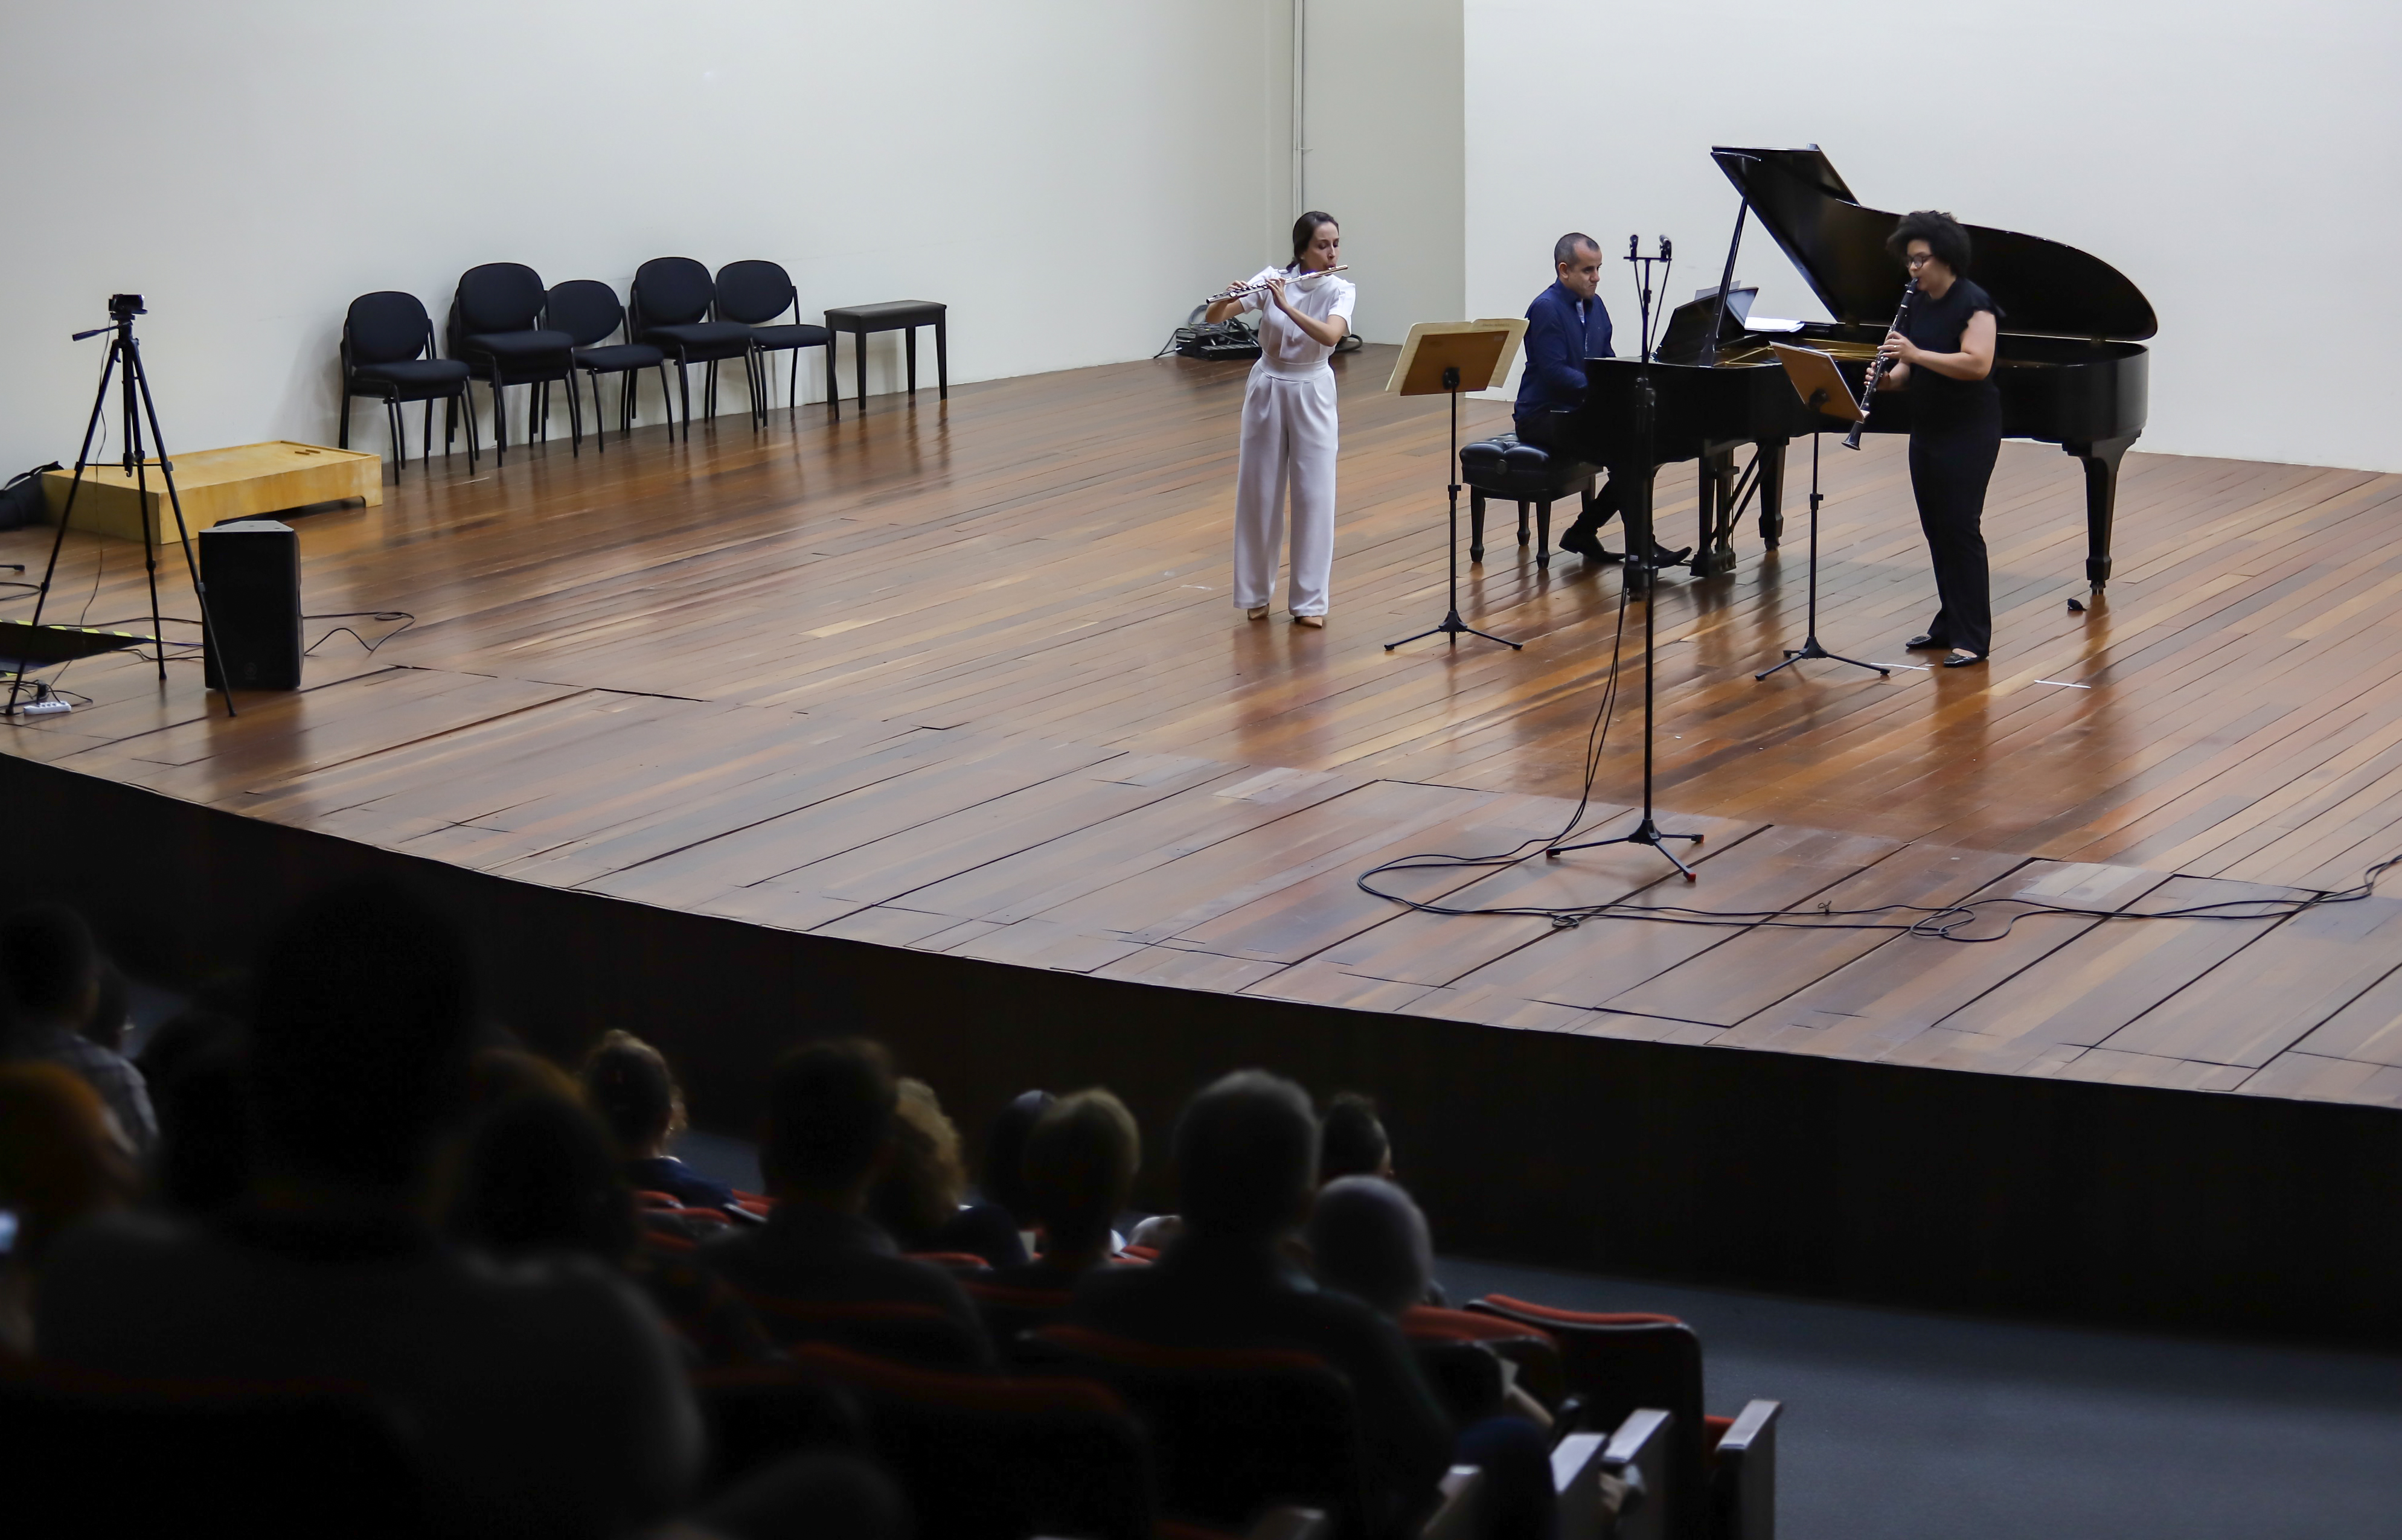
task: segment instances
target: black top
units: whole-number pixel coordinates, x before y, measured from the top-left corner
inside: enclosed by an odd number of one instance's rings
[[[1912,367],[1906,386],[1911,399],[1911,420],[1914,430],[1941,430],[1967,425],[1982,416],[1991,416],[1998,432],[1999,392],[1991,372],[1982,380],[1959,380],[1924,367]],[[1982,288],[1965,278],[1958,278],[1939,300],[1923,292],[1913,295],[1900,330],[1914,345],[1936,353],[1958,353],[1970,318],[1979,310],[1994,312],[1998,323],[2003,313]]]

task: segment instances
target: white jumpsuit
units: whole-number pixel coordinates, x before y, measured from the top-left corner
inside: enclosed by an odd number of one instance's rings
[[[1288,608],[1293,615],[1326,614],[1333,541],[1338,431],[1335,379],[1327,361],[1332,350],[1303,333],[1263,292],[1246,297],[1243,309],[1263,310],[1262,354],[1249,374],[1242,409],[1235,537],[1233,594],[1236,607],[1246,610],[1271,603],[1284,534],[1288,485],[1291,505],[1291,573]],[[1352,316],[1356,288],[1338,275],[1321,274],[1289,282],[1286,293],[1296,309],[1317,321]],[[1282,269],[1269,268],[1256,282]]]

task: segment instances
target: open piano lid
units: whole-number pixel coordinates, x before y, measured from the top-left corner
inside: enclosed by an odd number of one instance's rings
[[[1712,156],[1836,320],[1874,326],[1890,322],[1908,276],[1883,248],[1899,215],[1860,206],[1822,152],[1815,145],[1795,149],[1714,147]],[[2065,244],[2019,233],[1970,225],[1973,258],[1969,275],[1990,294],[2003,311],[2003,332],[2133,341],[2156,336],[2157,319],[2148,300],[2133,283],[2108,264]]]

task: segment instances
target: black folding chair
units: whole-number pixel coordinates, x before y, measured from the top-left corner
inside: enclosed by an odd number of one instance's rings
[[[595,280],[565,282],[550,290],[543,317],[549,328],[566,333],[573,340],[573,365],[587,374],[594,406],[597,445],[605,452],[605,423],[599,383],[601,374],[614,373],[621,376],[620,408],[621,433],[629,433],[634,420],[639,370],[656,366],[660,374],[663,405],[672,430],[672,408],[663,351],[652,345],[628,342],[606,343],[625,322],[625,310],[610,285]]]
[[[415,295],[385,290],[353,299],[345,317],[339,351],[342,378],[342,404],[338,446],[348,448],[352,400],[362,397],[383,402],[398,482],[407,461],[403,403],[424,402],[420,460],[430,454],[432,403],[445,401],[446,457],[449,452],[462,414],[466,418],[471,472],[475,466],[478,445],[469,392],[470,368],[464,362],[438,357],[431,319]]]
[[[788,412],[796,411],[798,401],[798,362],[801,350],[815,347],[824,348],[830,408],[834,406],[835,334],[824,326],[798,322],[797,290],[781,266],[766,260],[745,260],[727,265],[715,275],[717,318],[750,326],[754,360],[752,378],[761,414],[766,410],[767,353],[786,350],[792,356],[788,392]],[[773,323],[789,309],[796,319],[791,323]]]
[[[580,406],[573,388],[573,341],[567,333],[540,326],[547,295],[539,275],[528,266],[494,262],[471,268],[459,281],[449,321],[451,356],[465,360],[474,374],[491,387],[497,455],[505,463],[504,389],[517,383],[535,386],[528,409],[528,442],[546,434],[548,382],[567,383],[572,430],[580,448]]]
[[[737,358],[744,360],[747,376],[752,362],[752,327],[737,322],[708,320],[717,296],[707,268],[692,258],[666,257],[650,260],[639,268],[633,282],[630,328],[637,342],[656,347],[678,364],[684,438],[688,442],[691,419],[688,367],[697,362],[709,364],[705,392],[705,414],[715,415],[717,363]],[[759,392],[754,384],[752,391],[753,427],[760,427]]]

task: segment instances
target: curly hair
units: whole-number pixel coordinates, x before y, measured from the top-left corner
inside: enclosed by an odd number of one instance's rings
[[[1898,261],[1906,262],[1909,244],[1913,241],[1926,240],[1934,257],[1946,265],[1955,276],[1966,276],[1971,258],[1971,243],[1967,231],[1949,213],[1923,209],[1903,215],[1885,241],[1886,250]]]

